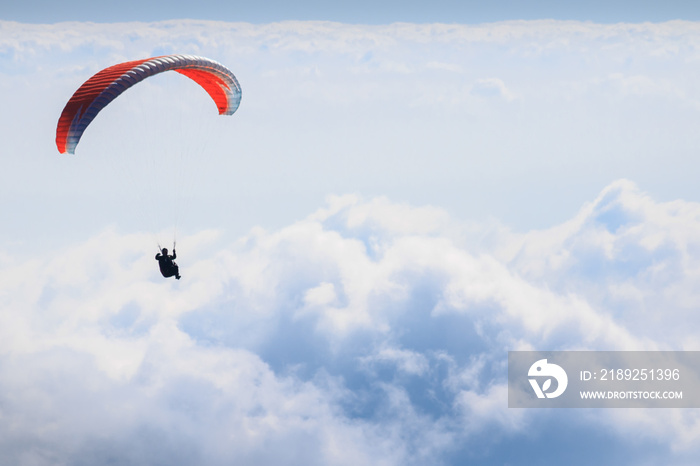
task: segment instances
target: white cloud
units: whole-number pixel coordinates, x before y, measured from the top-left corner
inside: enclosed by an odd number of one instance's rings
[[[698,278],[697,247],[699,210],[697,204],[680,200],[658,203],[642,192],[631,182],[623,180],[611,185],[602,192],[595,201],[583,207],[575,218],[555,228],[530,233],[522,238],[522,248],[512,259],[513,267],[529,279],[546,283],[548,287],[559,292],[567,291],[586,295],[589,302],[624,320],[630,319],[627,323],[637,336],[650,338],[669,348],[690,350],[697,348],[694,338],[683,323],[687,319],[694,319],[698,296],[692,284]],[[671,341],[661,336],[673,333],[677,337]]]
[[[0,312],[0,378],[4,432],[3,461],[19,464],[70,462],[80,456],[99,462],[111,457],[137,463],[157,455],[175,464],[198,462],[221,465],[234,459],[244,464],[423,464],[429,457],[439,464],[446,452],[470,450],[484,432],[496,432],[489,445],[535,428],[539,418],[507,408],[504,361],[507,349],[600,349],[669,348],[692,339],[693,313],[683,314],[683,325],[669,326],[663,332],[639,331],[639,313],[623,313],[609,306],[622,286],[631,287],[645,306],[643,318],[652,320],[681,308],[690,295],[694,297],[699,206],[686,202],[657,203],[629,182],[620,181],[607,188],[572,220],[550,230],[500,237],[520,245],[520,253],[503,261],[485,249],[473,254],[460,246],[457,222],[438,209],[354,196],[329,198],[328,205],[299,222],[271,232],[258,229],[231,243],[220,233],[207,231],[181,239],[182,281],[161,279],[152,256],[141,251],[147,235],[122,235],[110,229],[89,240],[46,257],[18,258],[6,250],[1,279],[5,285]],[[697,420],[674,411],[651,417],[636,411],[627,415],[589,414],[583,422],[587,429],[609,428],[622,440],[632,435],[653,436],[660,444],[658,455],[688,456],[696,446]],[[593,256],[614,269],[633,259],[634,267],[589,278],[576,267]],[[673,272],[674,280],[663,279],[664,270]],[[510,246],[495,245],[495,250],[511,250]],[[661,251],[654,262],[644,258]],[[626,254],[628,244],[639,245]]]
[[[486,78],[484,79],[480,79],[476,81],[472,89],[472,93],[485,97],[499,97],[507,101],[511,101],[515,99],[515,97],[502,80],[498,78]]]
[[[370,356],[362,358],[362,361],[371,365],[374,363],[379,364],[386,363],[395,364],[398,369],[406,374],[420,376],[425,374],[429,368],[429,363],[428,358],[421,354],[416,352],[390,347],[382,347],[375,353]]]

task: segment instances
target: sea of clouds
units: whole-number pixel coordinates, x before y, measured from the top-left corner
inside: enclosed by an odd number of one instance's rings
[[[554,438],[560,445],[551,458],[581,464],[601,460],[601,455],[622,455],[644,465],[675,457],[678,465],[696,455],[700,423],[696,410],[572,410],[537,412],[507,408],[507,351],[522,349],[587,350],[698,350],[697,282],[700,265],[700,204],[681,201],[656,203],[627,180],[612,184],[568,221],[548,229],[519,234],[486,227],[465,226],[437,208],[398,204],[383,198],[334,197],[309,217],[275,231],[256,229],[235,240],[218,231],[204,231],[181,240],[187,247],[181,261],[183,280],[162,280],[152,257],[142,251],[149,236],[108,231],[47,257],[17,260],[4,249],[0,271],[0,422],[2,462],[17,464],[89,464],[111,462],[137,464],[449,464],[472,460],[486,465],[518,460],[527,442],[546,446]],[[570,453],[586,447],[592,450],[574,458]]]

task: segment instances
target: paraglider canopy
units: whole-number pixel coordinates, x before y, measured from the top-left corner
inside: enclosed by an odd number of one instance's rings
[[[213,99],[221,115],[231,115],[237,110],[241,99],[241,88],[233,73],[221,64],[207,58],[188,55],[168,55],[121,63],[101,70],[85,82],[73,95],[67,103],[59,119],[56,134],[56,144],[60,153],[73,153],[84,131],[100,111],[130,87],[153,75],[167,71],[175,71],[188,77],[198,83]]]

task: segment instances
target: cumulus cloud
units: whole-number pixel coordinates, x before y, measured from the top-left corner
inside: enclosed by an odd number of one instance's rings
[[[2,272],[0,367],[3,461],[15,464],[94,463],[113,458],[136,464],[165,460],[171,464],[300,464],[448,464],[467,459],[498,462],[507,457],[492,450],[571,420],[507,408],[506,369],[508,349],[693,349],[693,304],[700,208],[691,202],[657,203],[628,180],[613,183],[569,221],[545,230],[499,236],[494,245],[471,251],[459,222],[440,209],[395,203],[385,198],[330,197],[326,205],[299,222],[269,232],[258,228],[233,241],[221,232],[206,231],[181,239],[183,280],[162,280],[152,256],[141,251],[147,235],[124,235],[111,230],[47,257],[16,258],[6,249]],[[582,431],[605,429],[625,445],[630,436],[653,436],[659,446],[645,456],[686,458],[695,451],[698,418],[672,410],[649,417],[644,410],[627,413],[589,413],[577,425]],[[658,323],[677,319],[682,322],[656,331]],[[625,453],[633,459],[637,453],[632,445]],[[603,271],[589,275],[590,263]]]
[[[629,319],[636,336],[646,335],[670,349],[696,349],[695,339],[683,323],[686,319],[694,319],[698,298],[691,284],[697,279],[697,264],[694,257],[698,233],[696,220],[699,214],[696,203],[679,200],[662,203],[655,202],[628,180],[621,180],[607,187],[596,200],[583,207],[574,219],[552,229],[530,233],[522,238],[522,246],[509,261],[524,276],[547,284],[551,289],[586,294],[589,301],[606,309],[609,314]],[[675,340],[665,340],[661,335],[670,333],[677,335]]]

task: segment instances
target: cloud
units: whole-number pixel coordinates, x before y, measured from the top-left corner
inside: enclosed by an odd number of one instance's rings
[[[474,85],[472,91],[474,94],[486,97],[499,97],[507,101],[511,101],[516,98],[508,89],[503,81],[497,78],[479,79]]]
[[[388,347],[380,349],[374,354],[363,359],[364,362],[371,364],[377,364],[386,363],[395,364],[397,368],[401,371],[411,375],[415,375],[419,376],[424,374],[429,368],[429,363],[427,358],[422,354],[411,351]]]
[[[0,304],[0,397],[3,420],[3,461],[18,464],[104,462],[110,457],[136,464],[151,462],[224,464],[233,461],[243,464],[453,464],[458,458],[497,462],[499,445],[565,425],[570,419],[506,408],[505,362],[508,349],[694,349],[692,327],[697,251],[698,205],[683,201],[658,203],[624,179],[611,185],[570,220],[546,230],[500,236],[490,245],[469,253],[462,226],[441,209],[394,203],[386,198],[330,197],[326,205],[300,221],[271,232],[259,228],[233,241],[221,232],[206,231],[180,239],[182,281],[162,280],[152,256],[141,249],[150,241],[146,235],[124,235],[111,230],[46,257],[21,258],[6,249],[0,278],[5,285]],[[683,459],[695,452],[698,419],[672,410],[650,417],[643,409],[628,413],[589,413],[576,425],[584,432],[604,428],[625,445],[633,437],[654,438],[658,446],[645,456]],[[656,332],[655,324],[668,319],[669,313],[683,322]],[[603,271],[590,275],[585,267],[592,262]],[[621,303],[620,290],[635,299]],[[625,454],[636,458],[633,441]],[[586,459],[603,458],[590,451]],[[519,251],[505,258],[503,251]]]
[[[549,288],[560,292],[564,290],[586,295],[589,302],[606,309],[612,315],[624,318],[638,336],[647,336],[669,348],[690,350],[696,348],[692,335],[683,328],[685,319],[694,319],[698,296],[691,285],[697,277],[695,252],[696,248],[698,208],[696,203],[680,200],[658,203],[642,192],[629,180],[621,180],[607,187],[596,200],[583,207],[575,218],[555,228],[531,233],[522,238],[521,249],[510,259],[513,266],[522,274],[530,279],[546,283]],[[678,336],[675,340],[667,340],[661,336],[664,332]]]

